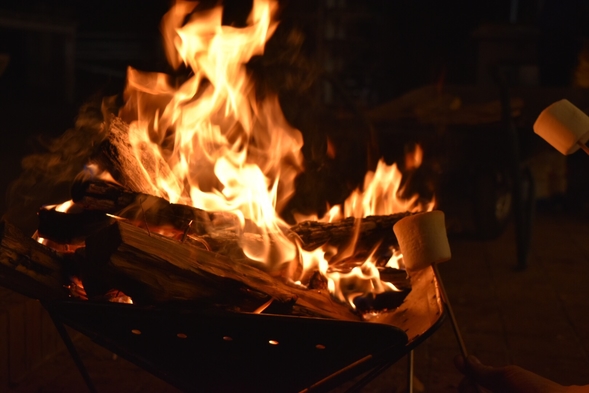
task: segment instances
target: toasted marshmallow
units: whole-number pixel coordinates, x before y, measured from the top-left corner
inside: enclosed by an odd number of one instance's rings
[[[535,133],[539,135],[551,145],[564,155],[572,154],[580,148],[579,143],[585,144],[589,139],[589,117],[582,111],[565,98],[549,106],[541,112],[533,126]]]
[[[448,261],[451,257],[451,253],[446,231],[445,222],[445,216],[443,212],[435,210],[433,211],[419,213],[405,217],[400,220],[392,227],[399,243],[406,269],[409,272],[423,269],[433,264]]]

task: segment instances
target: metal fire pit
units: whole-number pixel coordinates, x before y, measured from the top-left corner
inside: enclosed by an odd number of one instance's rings
[[[368,371],[350,390],[357,389],[404,356],[423,341],[441,325],[445,317],[444,308],[437,289],[437,284],[431,269],[427,269],[412,277],[412,290],[400,307],[376,318],[376,322],[352,322],[315,318],[242,313],[192,309],[180,306],[150,307],[112,303],[97,303],[85,301],[59,301],[45,304],[91,391],[95,390],[63,325],[67,325],[87,336],[97,343],[184,391],[223,392],[311,392],[326,391]]]

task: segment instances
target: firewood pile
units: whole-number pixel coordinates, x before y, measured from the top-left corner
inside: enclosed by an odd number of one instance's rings
[[[422,202],[419,195],[406,195],[398,166],[379,161],[375,171],[366,174],[363,190],[356,189],[344,203],[339,217],[354,216],[329,222],[297,220],[298,224],[288,224],[278,216],[294,192],[295,178],[304,171],[301,132],[290,125],[282,113],[276,93],[257,94],[245,63],[255,54],[263,53],[263,43],[273,32],[276,24],[270,23],[277,3],[254,1],[251,26],[242,29],[221,25],[222,10],[216,7],[211,14],[179,2],[164,18],[164,36],[170,64],[176,69],[189,58],[186,80],[169,78],[159,73],[146,73],[129,68],[124,106],[113,112],[105,99],[99,120],[83,135],[83,147],[73,146],[67,134],[54,157],[42,162],[50,166],[72,151],[76,165],[86,165],[70,186],[70,201],[38,209],[38,227],[33,237],[26,236],[11,221],[0,223],[0,284],[42,301],[73,298],[92,301],[158,305],[181,303],[193,307],[245,313],[263,313],[354,321],[372,320],[400,327],[412,338],[422,335],[441,317],[441,306],[431,269],[423,269],[409,279],[405,271],[388,265],[398,254],[398,242],[391,227],[409,213],[433,209],[434,201]],[[416,170],[422,161],[417,148],[406,164],[406,171]],[[241,46],[236,39],[247,39],[242,51],[225,51],[221,48]],[[339,153],[328,143],[326,155],[333,158]],[[46,179],[33,176],[31,184]],[[182,39],[190,40],[184,46],[179,44]],[[186,27],[187,36],[178,32]]]
[[[332,298],[322,277],[316,272],[310,276],[304,286],[289,282],[281,272],[268,272],[259,263],[248,258],[239,245],[239,236],[250,237],[254,243],[256,234],[244,233],[233,213],[209,212],[180,204],[175,204],[152,194],[148,183],[137,181],[139,169],[133,160],[122,161],[131,154],[128,139],[128,125],[114,116],[110,124],[108,137],[98,146],[92,159],[115,176],[116,183],[95,178],[77,180],[71,188],[72,202],[66,213],[54,207],[42,207],[38,212],[39,226],[34,238],[27,237],[14,225],[6,221],[2,222],[0,250],[0,281],[3,285],[34,298],[49,300],[71,297],[109,301],[132,301],[137,304],[157,304],[186,301],[202,307],[215,307],[233,311],[260,312],[330,318],[342,320],[362,320],[362,312],[376,308],[387,309],[397,307],[411,288],[404,271],[381,266],[381,277],[401,288],[401,292],[389,292],[359,301],[357,310]],[[357,234],[356,250],[366,250],[338,263],[340,269],[351,268],[370,251],[384,259],[390,256],[390,247],[397,244],[392,228],[394,223],[409,213],[384,216],[369,216],[360,221],[350,218],[334,222],[306,221],[290,227],[288,236],[308,251],[323,245],[344,246]],[[158,166],[158,162],[146,154],[143,164]]]

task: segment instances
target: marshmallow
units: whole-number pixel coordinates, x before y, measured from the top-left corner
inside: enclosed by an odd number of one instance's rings
[[[563,99],[554,103],[542,111],[533,126],[535,133],[539,135],[561,153],[565,155],[571,154],[579,149],[578,142],[585,144],[589,139],[589,117],[582,111],[567,100]]]
[[[451,252],[447,237],[445,223],[445,216],[443,212],[435,210],[433,211],[419,213],[405,217],[400,220],[392,227],[399,243],[400,249],[403,255],[403,259],[407,271],[415,271],[423,269],[433,264],[448,261],[451,257]]]

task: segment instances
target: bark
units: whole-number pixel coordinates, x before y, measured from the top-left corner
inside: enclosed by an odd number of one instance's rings
[[[369,216],[361,219],[357,219],[350,217],[339,221],[328,223],[313,221],[306,221],[295,225],[289,229],[294,233],[302,240],[303,248],[307,250],[312,250],[324,244],[329,244],[339,246],[343,245],[349,242],[354,235],[356,230],[358,230],[358,248],[370,249],[379,244],[387,247],[391,245],[399,245],[392,228],[395,223],[401,219],[412,213],[399,213],[397,214],[378,216]]]
[[[135,300],[148,302],[191,301],[213,304],[232,304],[244,311],[243,307],[254,305],[259,306],[272,299],[281,304],[292,304],[292,314],[348,320],[360,320],[359,316],[350,311],[346,305],[335,302],[327,291],[309,290],[286,284],[278,277],[274,277],[257,267],[242,263],[238,263],[227,257],[172,239],[147,231],[122,221],[118,221],[107,229],[100,231],[87,239],[86,256],[93,269],[101,270],[118,277],[117,287]]]
[[[231,233],[236,233],[238,223],[235,217],[229,213],[215,212],[206,212],[189,206],[170,203],[164,199],[154,196],[133,192],[111,183],[96,181],[88,181],[76,185],[72,193],[74,201],[86,209],[103,211],[126,218],[146,221],[150,225],[154,226],[163,225],[171,225],[178,231],[185,232],[190,222],[190,233],[198,235],[210,235],[218,233],[222,242],[222,232],[231,229]],[[291,234],[301,240],[303,248],[307,250],[312,250],[324,244],[339,246],[345,245],[352,239],[357,229],[359,244],[364,248],[371,249],[380,242],[383,246],[398,245],[392,227],[397,221],[412,213],[398,213],[384,216],[371,216],[358,220],[351,218],[329,223],[313,221],[308,221],[297,224],[290,228]]]
[[[135,192],[112,183],[99,180],[91,180],[76,183],[72,188],[72,200],[82,209],[103,212],[135,221],[156,231],[158,227],[169,227],[180,234],[189,233],[195,235],[201,235],[210,234],[216,231],[239,231],[239,221],[235,215],[222,212],[209,212],[182,204],[175,204],[156,196]]]
[[[84,239],[101,228],[110,224],[113,219],[108,217],[106,214],[100,211],[84,210],[76,212],[60,212],[53,209],[48,209],[43,207],[38,212],[39,222],[37,232],[39,236],[57,243],[73,245],[74,244],[83,244]]]
[[[135,149],[131,143],[131,138],[136,137],[140,139],[141,135],[133,135],[137,131],[119,118],[114,116],[109,120],[109,133],[107,139],[102,142],[92,160],[101,168],[106,170],[121,184],[129,190],[140,193],[162,196],[155,185],[157,176],[168,176],[171,172],[168,165],[159,154],[155,154],[151,146],[144,142],[138,144]]]
[[[49,248],[26,236],[15,226],[3,220],[0,224],[0,284],[24,295],[33,298],[44,300],[52,300],[67,297],[67,292],[64,286],[68,284],[66,262],[60,255]]]

